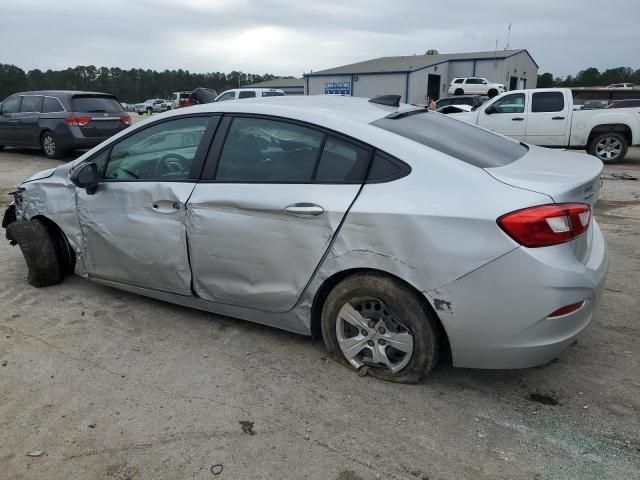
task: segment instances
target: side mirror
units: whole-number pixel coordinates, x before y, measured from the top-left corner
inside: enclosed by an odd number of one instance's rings
[[[96,191],[99,180],[99,174],[97,165],[93,162],[92,162],[82,164],[72,171],[70,178],[73,184],[78,187],[85,189],[88,195],[93,195]]]
[[[485,110],[485,114],[490,115],[497,113],[496,107],[492,105],[492,106],[487,107]]]

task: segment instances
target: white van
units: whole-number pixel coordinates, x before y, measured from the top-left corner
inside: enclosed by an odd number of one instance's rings
[[[261,97],[282,96],[286,95],[282,89],[265,88],[239,88],[225,91],[216,97],[215,102],[231,100],[251,98]]]

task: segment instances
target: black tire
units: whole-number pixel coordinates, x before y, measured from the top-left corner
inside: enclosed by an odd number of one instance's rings
[[[46,131],[42,133],[40,141],[41,150],[44,156],[48,158],[58,158],[64,155],[65,151],[58,143],[54,134],[50,131]]]
[[[18,221],[7,225],[7,237],[18,244],[24,256],[28,269],[27,282],[35,287],[39,288],[57,284],[63,280],[63,274],[57,254],[54,242],[44,223],[37,219],[26,221]]]
[[[454,95],[458,96],[459,95],[464,95],[464,91],[461,89],[459,88],[454,91]]]
[[[606,132],[594,136],[589,142],[587,149],[588,153],[597,157],[604,163],[611,163],[620,162],[624,160],[628,150],[628,143],[626,138],[621,134],[617,132]],[[610,141],[610,145],[619,145],[619,149],[616,149],[614,154],[610,151],[602,150],[602,147],[606,147],[606,143]]]
[[[498,95],[498,91],[495,89],[490,89],[487,95],[490,99]]]
[[[439,357],[440,333],[439,322],[435,314],[417,293],[396,279],[377,273],[360,273],[347,277],[334,287],[327,297],[322,309],[321,320],[323,338],[327,349],[338,362],[352,369],[362,371],[381,380],[400,383],[417,383],[423,381],[437,364]],[[364,298],[379,299],[384,309],[388,309],[413,337],[413,351],[407,364],[400,370],[394,373],[386,367],[364,366],[358,368],[350,363],[341,350],[336,331],[339,311],[348,303],[352,304]],[[367,319],[375,320],[375,315]]]
[[[137,114],[141,116],[145,114],[145,112],[141,111],[136,113],[139,113]]]

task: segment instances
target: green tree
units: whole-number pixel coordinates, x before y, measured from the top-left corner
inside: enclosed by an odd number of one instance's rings
[[[434,49],[428,49],[425,53],[425,55],[437,55],[439,54],[438,50]]]
[[[555,82],[552,74],[547,72],[548,73],[539,74],[538,76],[537,83],[537,87],[540,88],[551,88],[555,86]]]
[[[0,64],[0,99],[4,99],[9,95],[16,92],[30,89],[29,88],[29,83],[28,78],[24,71],[18,67],[14,65]]]

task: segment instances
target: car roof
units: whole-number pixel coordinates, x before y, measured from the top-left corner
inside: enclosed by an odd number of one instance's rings
[[[96,95],[114,97],[116,97],[112,94],[102,92],[86,91],[64,90],[39,90],[37,91],[30,91],[18,92],[12,95],[39,95],[59,97],[65,97],[67,98],[78,95]]]
[[[368,124],[395,112],[401,112],[421,109],[421,107],[405,104],[394,107],[369,102],[370,99],[346,96],[317,95],[313,96],[295,96],[261,97],[233,101],[211,103],[189,107],[200,112],[231,113],[251,113],[278,116],[316,123],[316,120],[321,120],[324,125],[333,121],[346,120],[359,123]]]

